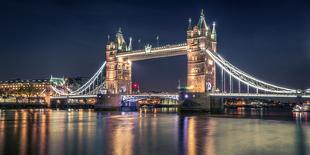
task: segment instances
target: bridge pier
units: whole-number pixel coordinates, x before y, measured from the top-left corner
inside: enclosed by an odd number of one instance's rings
[[[122,100],[121,95],[117,94],[108,94],[104,95],[98,95],[97,98],[97,102],[94,107],[95,110],[120,110],[121,106],[121,104]]]
[[[224,98],[216,98],[208,95],[210,107],[210,112],[215,113],[222,113],[224,109]]]
[[[220,113],[223,111],[224,107],[224,103],[222,98],[216,98],[211,96],[206,93],[185,93],[180,95],[180,108],[179,108],[181,112],[205,112]]]

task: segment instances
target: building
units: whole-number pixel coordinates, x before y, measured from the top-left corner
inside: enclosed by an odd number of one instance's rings
[[[13,95],[17,93],[21,90],[23,89],[27,89],[31,88],[34,89],[39,92],[42,91],[46,90],[50,85],[50,80],[48,79],[29,80],[24,80],[16,79],[17,80],[1,81],[0,82],[0,94],[9,94]]]
[[[52,77],[49,79],[41,79],[25,80],[19,79],[3,81],[0,81],[0,102],[42,102],[42,100],[46,101],[46,97],[51,95],[50,92],[50,87],[51,85],[55,85],[59,86],[64,85],[66,83],[64,78],[56,78]]]

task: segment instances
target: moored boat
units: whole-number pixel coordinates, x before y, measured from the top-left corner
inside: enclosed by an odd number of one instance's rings
[[[294,106],[292,111],[295,112],[310,112],[310,108],[309,105],[296,105],[295,108]]]

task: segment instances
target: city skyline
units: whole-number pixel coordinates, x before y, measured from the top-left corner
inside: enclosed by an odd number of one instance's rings
[[[4,35],[0,39],[5,46],[0,47],[6,59],[0,62],[1,80],[20,78],[43,78],[51,75],[64,76],[91,76],[105,59],[105,45],[109,34],[112,39],[120,26],[127,40],[131,36],[136,43],[139,38],[144,43],[150,43],[156,47],[156,35],[160,38],[159,43],[175,43],[175,41],[184,42],[188,18],[192,18],[193,24],[197,24],[201,8],[205,10],[206,18],[209,25],[215,20],[217,24],[218,42],[218,52],[238,67],[254,75],[263,80],[298,89],[304,89],[310,86],[309,74],[310,46],[309,30],[310,20],[306,15],[307,11],[307,2],[300,1],[296,2],[290,1],[268,3],[269,8],[263,7],[268,1],[257,1],[253,3],[243,1],[239,4],[230,3],[222,4],[214,1],[198,2],[191,7],[187,2],[180,2],[179,8],[169,9],[174,4],[170,1],[166,7],[161,7],[162,1],[151,7],[147,4],[136,1],[134,6],[127,2],[120,5],[116,2],[99,3],[95,1],[88,3],[82,1],[66,3],[57,1],[53,2],[30,3],[22,2],[3,2],[8,8],[3,10],[2,19],[7,23],[0,29]],[[169,90],[175,89],[179,79],[185,82],[186,76],[186,57],[180,56],[167,58],[137,62],[133,63],[133,81],[137,81],[145,88]],[[113,6],[119,6],[122,11],[113,11]],[[105,5],[105,10],[99,7]],[[127,18],[132,14],[132,19]],[[181,25],[176,27],[171,25]],[[55,13],[56,9],[60,12]]]

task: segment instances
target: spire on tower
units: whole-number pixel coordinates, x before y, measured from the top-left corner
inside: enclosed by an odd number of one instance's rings
[[[216,40],[216,28],[215,30],[216,25],[215,20],[212,25],[213,25],[211,36],[211,39]]]
[[[188,20],[189,25],[188,23],[188,30],[192,29],[191,21],[192,22],[191,18],[190,17]]]
[[[157,35],[156,38],[157,43],[157,47],[159,47],[159,35]]]
[[[205,20],[204,10],[202,8],[200,18],[198,24],[199,25],[197,25],[200,30],[203,29],[208,30],[208,28],[207,24]]]
[[[122,27],[119,27],[118,32],[119,33],[121,34],[122,33],[121,28]]]
[[[205,10],[201,9],[201,16],[204,16],[204,11]]]
[[[121,39],[119,40],[123,39],[123,36],[120,26],[116,34],[116,36],[117,41],[120,41],[117,39]]]
[[[119,28],[117,33],[116,34],[116,40],[117,46],[119,50],[125,50],[126,48],[126,43],[123,36],[121,29],[122,28]]]
[[[132,49],[132,37],[129,37],[129,44],[127,48],[127,51],[131,51]]]
[[[110,35],[107,36],[108,42],[110,42]]]

